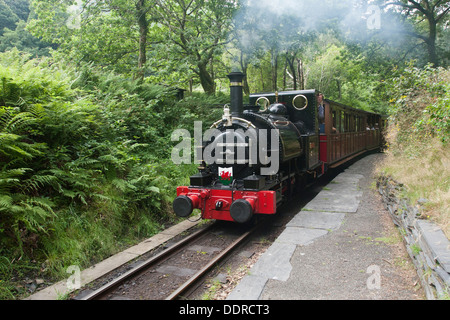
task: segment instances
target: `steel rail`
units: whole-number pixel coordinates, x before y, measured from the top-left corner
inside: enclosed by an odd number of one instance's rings
[[[212,268],[221,260],[237,247],[239,245],[259,227],[255,225],[255,227],[245,233],[237,239],[219,254],[212,259],[209,263],[194,275],[184,283],[176,290],[172,294],[168,296],[165,300],[174,300],[181,296],[185,292]]]
[[[182,240],[139,265],[118,277],[91,293],[79,299],[82,300],[92,300],[96,299],[117,287],[122,283],[128,279],[135,276],[139,273],[144,271],[153,265],[163,260],[182,248],[188,243],[199,237],[204,234],[212,228],[215,224],[212,224],[190,235]]]

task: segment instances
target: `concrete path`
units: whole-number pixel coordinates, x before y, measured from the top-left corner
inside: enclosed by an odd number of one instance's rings
[[[227,300],[253,300],[348,299],[423,299],[422,289],[413,286],[418,282],[416,273],[410,262],[399,236],[372,185],[372,171],[377,161],[381,159],[381,153],[367,157],[359,161],[340,174],[294,217],[280,236],[258,261],[229,296]]]

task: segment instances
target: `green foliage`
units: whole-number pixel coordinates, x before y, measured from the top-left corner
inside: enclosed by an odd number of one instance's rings
[[[229,98],[192,96],[182,102],[176,99],[176,90],[166,87],[128,78],[87,65],[78,71],[63,63],[56,63],[50,58],[29,60],[29,56],[15,51],[0,54],[0,240],[3,255],[13,260],[20,256],[46,262],[46,271],[64,274],[64,267],[73,264],[88,265],[93,261],[114,253],[120,243],[148,237],[158,231],[165,222],[174,219],[170,207],[176,192],[175,186],[187,183],[186,179],[197,170],[195,165],[176,166],[171,161],[170,135],[177,128],[193,129],[193,121],[209,117],[212,122],[220,118],[221,107]]]
[[[424,115],[422,120],[421,118],[417,123],[417,127],[423,129],[428,126],[434,134],[440,138],[442,142],[446,143],[450,142],[450,85],[447,81],[447,83],[443,84],[443,93],[436,98],[436,100],[423,111]]]
[[[12,12],[14,12],[20,20],[27,21],[28,17],[30,13],[29,4],[29,0],[2,0],[6,3],[5,4],[9,6]]]
[[[14,29],[16,24],[19,20],[18,16],[12,11],[10,7],[4,0],[0,0],[0,37],[3,33],[5,28],[12,29]]]
[[[46,43],[31,35],[26,29],[26,21],[19,21],[15,29],[14,30],[6,29],[5,28],[3,36],[0,39],[0,52],[5,52],[14,48],[16,48],[24,52],[28,52],[34,56],[49,56],[51,47]]]
[[[401,145],[402,143],[409,144],[412,138],[416,143],[411,144],[417,146],[426,141],[426,137],[435,136],[444,143],[450,142],[450,105],[449,101],[450,89],[449,82],[450,78],[450,74],[449,70],[441,68],[435,69],[428,67],[421,69],[411,66],[394,78],[390,84],[389,93],[391,97],[391,103],[390,114],[393,121],[398,127],[398,132],[397,140]]]
[[[4,52],[16,48],[24,52],[28,52],[34,56],[48,56],[51,46],[48,44],[33,36],[30,32],[26,30],[27,21],[30,14],[29,0],[0,0],[0,52]],[[57,47],[53,47],[54,50]]]
[[[387,156],[383,164],[383,171],[403,183],[406,187],[404,196],[411,200],[413,204],[421,198],[427,199],[427,203],[423,207],[423,214],[437,223],[448,236],[450,223],[449,197],[450,183],[448,172],[450,161],[449,152],[450,130],[450,111],[449,94],[450,70],[441,68],[435,69],[429,67],[423,68],[416,68],[411,66],[402,71],[396,71],[395,77],[387,83],[388,93],[391,97],[389,126],[386,133],[387,149]]]

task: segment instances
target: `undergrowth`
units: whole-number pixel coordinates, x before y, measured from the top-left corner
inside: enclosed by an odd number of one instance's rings
[[[27,294],[27,286],[20,280],[36,277],[53,280],[66,277],[66,268],[75,264],[82,269],[115,253],[127,246],[156,233],[175,220],[170,204],[175,196],[176,186],[186,184],[189,176],[196,171],[195,165],[174,165],[171,160],[171,133],[178,128],[193,129],[193,122],[198,119],[217,120],[221,112],[209,106],[225,98],[193,96],[179,102],[173,89],[104,72],[91,65],[76,68],[49,59],[35,60],[14,50],[0,55],[0,299],[13,299]]]
[[[409,68],[391,82],[391,93],[390,124],[387,133],[387,158],[383,165],[382,172],[391,175],[406,186],[405,197],[409,198],[414,204],[419,200],[424,205],[425,215],[439,224],[447,235],[450,236],[450,126],[450,70],[426,68],[425,69]]]

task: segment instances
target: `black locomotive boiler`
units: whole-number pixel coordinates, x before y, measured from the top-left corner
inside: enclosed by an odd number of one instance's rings
[[[212,125],[212,137],[203,143],[200,150],[203,157],[198,173],[190,178],[190,186],[181,186],[177,188],[177,197],[173,203],[173,209],[179,217],[189,217],[195,209],[201,209],[203,219],[234,221],[240,223],[248,222],[255,215],[274,215],[282,202],[291,198],[302,186],[326,172],[328,168],[337,166],[360,154],[381,146],[381,131],[385,123],[383,116],[355,109],[329,100],[321,101],[319,91],[313,90],[292,91],[250,95],[250,104],[243,106],[243,82],[244,74],[237,72],[228,75],[230,80],[231,100],[230,106],[225,106],[223,118]],[[323,111],[319,119],[319,102]]]

